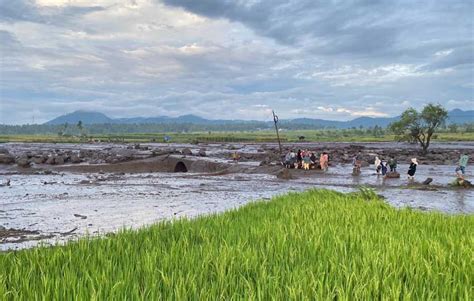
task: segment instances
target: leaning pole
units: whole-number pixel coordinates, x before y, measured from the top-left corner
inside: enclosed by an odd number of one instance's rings
[[[278,117],[275,113],[273,109],[272,111],[273,117],[276,133],[278,141],[280,157],[281,160],[282,156],[282,148],[280,139],[279,134],[278,127],[277,122],[278,124]]]

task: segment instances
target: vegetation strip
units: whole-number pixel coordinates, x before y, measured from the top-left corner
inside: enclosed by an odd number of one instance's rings
[[[116,142],[118,143],[127,142],[164,142],[164,138],[167,136],[171,137],[171,142],[178,143],[221,143],[236,142],[249,143],[253,142],[258,143],[265,143],[276,142],[275,132],[269,131],[235,132],[199,132],[177,133],[172,132],[130,133],[106,134],[93,134],[86,137],[72,136],[61,136],[50,134],[24,135],[8,134],[0,131],[0,143],[15,142],[60,143],[83,143],[89,141]],[[348,129],[346,130],[301,130],[281,131],[280,135],[282,142],[291,143],[302,142],[393,142],[396,136],[386,131],[374,131],[370,129]],[[440,142],[469,141],[474,141],[474,131],[469,132],[458,132],[454,133],[446,132],[442,132],[436,133],[433,137],[433,141]],[[304,140],[300,140],[299,137],[304,137]]]
[[[156,299],[182,300],[187,299],[280,299],[355,299],[472,300],[474,267],[472,253],[474,246],[474,215],[449,216],[438,213],[424,213],[408,209],[398,210],[379,200],[371,190],[363,190],[355,195],[323,190],[314,190],[303,193],[293,193],[275,198],[268,202],[255,202],[232,211],[190,220],[186,219],[160,223],[140,230],[124,230],[117,234],[98,239],[85,238],[64,246],[39,248],[0,254],[0,299],[46,300],[97,299],[105,300]]]

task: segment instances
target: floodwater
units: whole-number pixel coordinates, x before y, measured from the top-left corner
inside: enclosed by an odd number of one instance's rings
[[[292,180],[281,180],[270,174],[237,174],[212,175],[185,173],[86,174],[82,173],[61,172],[50,174],[31,174],[13,173],[7,169],[0,169],[0,182],[8,177],[11,181],[11,186],[0,187],[0,225],[7,229],[23,229],[38,232],[22,238],[10,237],[0,242],[0,250],[17,249],[36,246],[40,243],[54,244],[86,235],[100,235],[123,228],[138,228],[161,220],[185,217],[191,217],[228,210],[255,200],[266,200],[273,196],[291,191],[302,191],[313,188],[326,188],[344,192],[355,191],[360,186],[369,186],[385,197],[387,202],[397,208],[409,207],[421,210],[438,211],[450,214],[474,214],[474,190],[460,189],[452,189],[447,186],[454,178],[454,167],[445,165],[419,166],[417,172],[417,181],[422,181],[428,177],[435,179],[427,191],[409,187],[406,177],[407,165],[399,165],[401,179],[384,179],[380,176],[376,176],[373,166],[363,168],[361,176],[355,177],[351,175],[352,165],[336,165],[326,173],[295,171],[297,178]],[[468,171],[467,178],[472,176]]]

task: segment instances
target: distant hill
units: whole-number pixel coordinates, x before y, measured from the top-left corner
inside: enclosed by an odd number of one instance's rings
[[[233,120],[210,120],[194,115],[185,115],[177,117],[160,116],[156,117],[111,118],[99,112],[75,111],[75,112],[60,116],[45,123],[51,125],[57,125],[66,123],[73,124],[77,124],[80,120],[84,125],[97,124],[186,124],[213,125],[252,124],[257,128],[267,128],[273,125],[273,121],[255,121]],[[339,128],[339,129],[356,127],[357,128],[362,127],[367,128],[376,126],[385,127],[400,117],[382,118],[360,117],[349,121],[338,121],[307,118],[302,118],[281,120],[280,124],[282,128],[289,127],[293,128],[300,125],[304,128]],[[455,123],[459,124],[470,123],[474,123],[474,111],[465,111],[456,109],[449,112],[448,117],[448,123]]]
[[[84,124],[99,124],[110,123],[114,120],[104,114],[99,112],[91,112],[85,111],[79,110],[81,111],[76,111],[71,113],[60,116],[50,121],[46,122],[46,124],[55,125],[66,124],[64,123],[73,124],[77,124],[80,120]]]
[[[474,110],[466,111],[464,111],[459,109],[455,109],[451,111],[450,110],[448,117],[448,123],[454,123],[458,124],[473,123],[474,121]]]

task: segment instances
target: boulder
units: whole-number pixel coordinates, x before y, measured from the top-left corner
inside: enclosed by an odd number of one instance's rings
[[[263,160],[262,160],[259,165],[260,166],[267,166],[271,164],[271,158],[267,158]]]
[[[77,154],[72,154],[71,157],[71,162],[74,164],[81,163],[82,160],[81,159]]]
[[[45,163],[50,165],[54,165],[55,163],[55,157],[53,156],[49,156],[46,161]]]
[[[202,147],[199,151],[198,155],[202,157],[206,157],[207,156],[206,151],[207,150],[203,148]]]
[[[60,165],[64,164],[65,161],[63,156],[56,156],[54,159],[54,163],[58,165]]]
[[[30,167],[30,163],[27,157],[21,157],[17,159],[16,162],[19,167],[26,168]]]
[[[276,176],[277,176],[277,178],[285,180],[289,180],[294,178],[291,173],[290,170],[285,168],[286,169],[281,170]]]
[[[47,157],[43,156],[37,156],[32,158],[32,162],[36,164],[43,164],[47,159]]]
[[[185,148],[180,152],[184,155],[188,155],[190,156],[194,154],[192,152],[191,149],[187,148]]]
[[[117,163],[118,161],[115,156],[111,155],[110,155],[105,158],[105,162],[110,164],[111,163]]]
[[[400,178],[400,174],[397,172],[389,172],[384,176],[387,178]]]
[[[10,155],[8,154],[10,154],[9,151],[5,148],[0,148],[0,154]]]
[[[13,164],[15,162],[15,158],[11,155],[10,154],[6,154],[2,153],[1,155],[0,153],[0,164]]]

